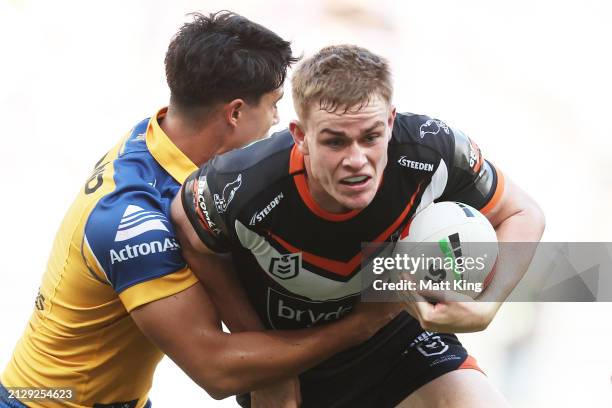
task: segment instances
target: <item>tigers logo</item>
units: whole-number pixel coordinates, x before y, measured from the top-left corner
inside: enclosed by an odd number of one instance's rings
[[[234,197],[237,190],[241,187],[242,181],[242,176],[240,173],[237,178],[233,181],[225,186],[222,192],[221,196],[214,194],[214,202],[217,210],[219,214],[226,212],[227,208],[231,202]]]
[[[423,123],[420,127],[420,137],[423,138],[428,134],[435,135],[439,133],[442,129],[447,135],[451,133],[450,132],[449,127],[443,122],[439,120],[435,119],[430,119]]]

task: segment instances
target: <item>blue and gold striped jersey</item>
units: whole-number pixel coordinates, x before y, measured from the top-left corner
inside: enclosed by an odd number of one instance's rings
[[[26,403],[32,407],[90,407],[100,404],[124,403],[126,407],[140,408],[146,403],[155,367],[163,354],[144,337],[128,314],[137,307],[182,291],[196,283],[197,279],[184,263],[170,220],[170,204],[185,178],[197,168],[170,140],[158,124],[167,111],[163,108],[154,117],[140,122],[112,149],[97,164],[66,215],[56,236],[31,319],[1,379],[4,387],[23,387],[70,388],[74,390],[75,399],[55,405],[48,401]]]

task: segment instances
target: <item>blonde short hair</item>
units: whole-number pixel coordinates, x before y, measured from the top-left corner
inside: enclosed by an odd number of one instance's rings
[[[330,112],[339,112],[358,111],[374,98],[379,97],[388,103],[391,102],[393,90],[391,80],[391,75],[388,63],[385,59],[363,48],[353,45],[335,45],[323,48],[313,56],[304,60],[295,71],[292,81],[292,93],[295,109],[300,119],[304,120],[307,116],[312,103],[318,103],[321,109]]]

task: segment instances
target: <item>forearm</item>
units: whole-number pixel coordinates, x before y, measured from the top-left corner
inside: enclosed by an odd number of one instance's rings
[[[208,295],[215,305],[222,320],[231,332],[253,331],[265,329],[253,307],[242,284],[239,279],[229,256],[217,255],[213,257],[196,253],[184,244],[183,251],[183,256],[189,264],[190,268],[202,283]]]
[[[208,353],[200,353],[197,361],[192,360],[191,368],[186,370],[193,379],[215,397],[221,398],[234,394],[251,391],[268,385],[285,378],[295,376],[337,353],[345,349],[365,341],[374,331],[369,332],[364,329],[362,320],[357,316],[349,316],[335,323],[308,329],[284,331],[246,332],[241,333],[202,335],[201,348],[212,351]]]
[[[203,273],[196,273],[204,283],[205,288],[220,314],[222,320],[230,331],[233,333],[248,331],[257,331],[266,330],[250,301],[247,294],[233,269],[227,269],[224,274],[219,274],[213,279],[206,281],[202,279]]]

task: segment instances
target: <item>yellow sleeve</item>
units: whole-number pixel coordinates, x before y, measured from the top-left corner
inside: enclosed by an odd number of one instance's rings
[[[179,271],[169,274],[131,286],[120,293],[119,297],[127,310],[129,312],[140,306],[172,295],[180,292],[192,286],[198,282],[197,278],[187,266]]]

